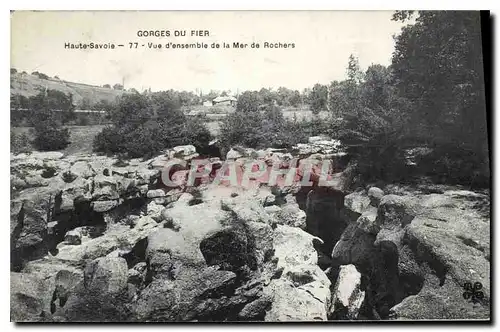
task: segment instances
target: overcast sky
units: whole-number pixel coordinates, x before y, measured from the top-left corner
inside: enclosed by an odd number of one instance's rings
[[[125,81],[125,88],[133,87],[141,91],[149,87],[154,91],[170,89],[183,90],[242,90],[284,86],[289,88],[302,90],[319,82],[325,84],[333,80],[342,80],[345,76],[348,57],[351,53],[359,57],[361,68],[365,69],[372,63],[389,65],[394,46],[393,35],[398,34],[402,26],[400,22],[391,21],[392,11],[355,11],[277,12],[269,11],[223,12],[179,12],[14,12],[11,17],[12,38],[11,57],[12,67],[30,73],[35,70],[70,81],[99,85],[116,83]],[[168,42],[181,43],[202,42],[209,43],[236,42],[250,43],[257,42],[262,46],[258,49],[172,49],[154,50],[145,48],[130,49],[128,43],[138,41],[139,45],[151,42],[164,44]],[[112,50],[71,50],[63,48],[66,42],[75,43],[113,43],[126,46]],[[140,38],[136,35],[139,30],[186,30],[187,37]],[[265,49],[262,44],[266,42],[294,43],[296,48],[278,49]],[[190,37],[190,30],[209,30],[210,37]]]

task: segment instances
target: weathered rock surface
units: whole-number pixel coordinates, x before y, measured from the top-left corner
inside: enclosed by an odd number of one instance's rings
[[[335,266],[355,264],[368,279],[365,302],[361,310],[373,319],[422,319],[423,317],[433,319],[467,318],[484,319],[489,317],[490,304],[490,270],[489,217],[477,203],[489,200],[483,195],[467,191],[443,190],[441,194],[423,194],[418,191],[405,191],[404,195],[388,194],[378,200],[381,191],[371,189],[370,197],[363,192],[359,192],[346,196],[347,215],[357,218],[350,222],[332,251],[332,257]],[[474,304],[462,297],[465,282],[481,282],[484,299]]]
[[[198,155],[194,146],[182,146],[146,161],[137,159],[126,161],[100,156],[64,156],[59,153],[39,153],[11,157],[11,182],[13,197],[11,201],[11,319],[17,321],[309,321],[333,319],[439,319],[457,318],[488,319],[490,306],[490,223],[484,204],[490,200],[488,196],[470,191],[442,189],[437,193],[409,188],[397,190],[392,186],[349,192],[349,169],[341,172],[333,166],[332,186],[325,188],[318,185],[319,175],[313,167],[315,179],[310,187],[286,186],[269,188],[265,179],[252,180],[255,186],[245,189],[228,184],[219,185],[203,180],[194,189],[187,186],[188,163]],[[241,171],[255,158],[290,169],[300,180],[305,159],[297,160],[284,149],[232,149],[232,158]],[[341,148],[334,142],[318,137],[299,147],[311,161],[335,160]],[[160,178],[162,169],[171,158],[179,158],[188,162],[172,174],[180,180],[176,188],[165,187]],[[465,282],[481,282],[484,298],[476,304],[462,297]]]
[[[361,274],[356,269],[353,264],[341,266],[337,281],[332,292],[332,302],[329,311],[330,317],[333,319],[343,319],[352,320],[357,318],[361,306],[364,300],[365,292],[360,290],[361,284]]]
[[[124,258],[102,257],[87,264],[84,273],[84,287],[89,290],[97,292],[106,295],[108,294],[113,295],[122,292],[127,286],[128,272],[127,263]]]
[[[43,321],[43,317],[46,315],[50,315],[50,303],[52,296],[50,283],[40,278],[33,274],[27,273],[19,273],[11,272],[10,277],[10,313],[11,321],[22,322],[34,322]]]

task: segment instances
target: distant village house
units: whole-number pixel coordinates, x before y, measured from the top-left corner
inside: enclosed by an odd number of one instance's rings
[[[235,97],[231,96],[220,96],[212,100],[212,104],[213,106],[218,105],[229,105],[233,106],[235,105],[237,100]]]

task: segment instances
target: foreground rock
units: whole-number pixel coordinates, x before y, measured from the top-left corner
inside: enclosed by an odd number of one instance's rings
[[[353,193],[346,197],[347,216],[355,217],[348,225],[332,251],[334,267],[347,264],[354,264],[369,281],[366,292],[366,297],[362,308],[363,316],[369,319],[458,319],[488,319],[490,308],[490,248],[489,237],[490,231],[489,216],[484,214],[484,209],[478,208],[478,202],[488,202],[488,196],[466,191],[445,190],[442,194],[427,194],[413,191],[402,195],[389,194],[380,197],[383,191],[371,188],[368,196],[362,192]],[[468,282],[481,282],[484,299],[475,303],[463,299],[464,286]]]
[[[336,320],[352,320],[357,318],[361,306],[365,297],[365,292],[361,290],[361,274],[356,269],[353,264],[341,266],[337,281],[334,287],[331,306],[330,309],[330,318]]]
[[[350,169],[334,173],[329,188],[318,186],[319,175],[313,167],[314,182],[308,187],[290,186],[268,186],[268,179],[253,179],[252,186],[246,189],[226,183],[215,185],[211,174],[190,188],[186,182],[190,161],[198,156],[194,146],[182,146],[147,161],[135,160],[124,161],[100,156],[63,156],[57,153],[12,156],[11,245],[11,319],[16,321],[83,322],[121,321],[309,321],[371,319],[488,319],[490,306],[490,232],[489,215],[484,213],[488,196],[468,191],[442,189],[439,194],[392,186],[349,192]],[[250,158],[258,158],[266,163],[277,162],[300,180],[305,159],[294,160],[293,155],[281,149],[256,150],[235,148],[227,154],[242,171]],[[172,158],[181,158],[188,163],[171,173],[181,180],[176,188],[165,187],[160,176],[162,168]],[[321,149],[307,156],[308,162],[334,158],[325,151],[338,148],[320,137],[311,139],[308,148]],[[476,303],[463,299],[463,284],[481,282],[484,298]],[[220,159],[212,162],[220,166]]]

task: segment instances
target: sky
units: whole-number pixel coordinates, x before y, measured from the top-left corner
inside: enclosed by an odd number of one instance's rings
[[[11,67],[30,73],[37,71],[66,80],[96,85],[125,83],[125,88],[134,88],[140,91],[149,88],[154,91],[171,89],[193,91],[225,90],[238,91],[284,87],[301,90],[317,83],[326,84],[334,80],[344,80],[349,54],[358,56],[361,69],[365,70],[371,64],[389,65],[394,47],[393,36],[399,34],[403,23],[391,21],[392,11],[181,11],[174,12],[92,11],[18,11],[11,14]],[[169,42],[180,44],[197,42],[208,44],[208,49],[151,49],[147,47],[149,42],[164,45]],[[65,49],[65,43],[115,43],[116,49]],[[170,31],[171,37],[138,37],[138,31]],[[288,44],[296,44],[294,48],[264,48],[264,42]],[[247,48],[222,48],[224,42],[232,45],[234,41],[248,44]],[[193,30],[208,31],[209,36],[190,36]],[[174,31],[185,31],[187,36],[174,36]],[[130,48],[129,42],[138,42],[138,48]],[[211,43],[219,43],[220,49],[211,48]],[[252,42],[259,43],[260,48],[251,48]]]

